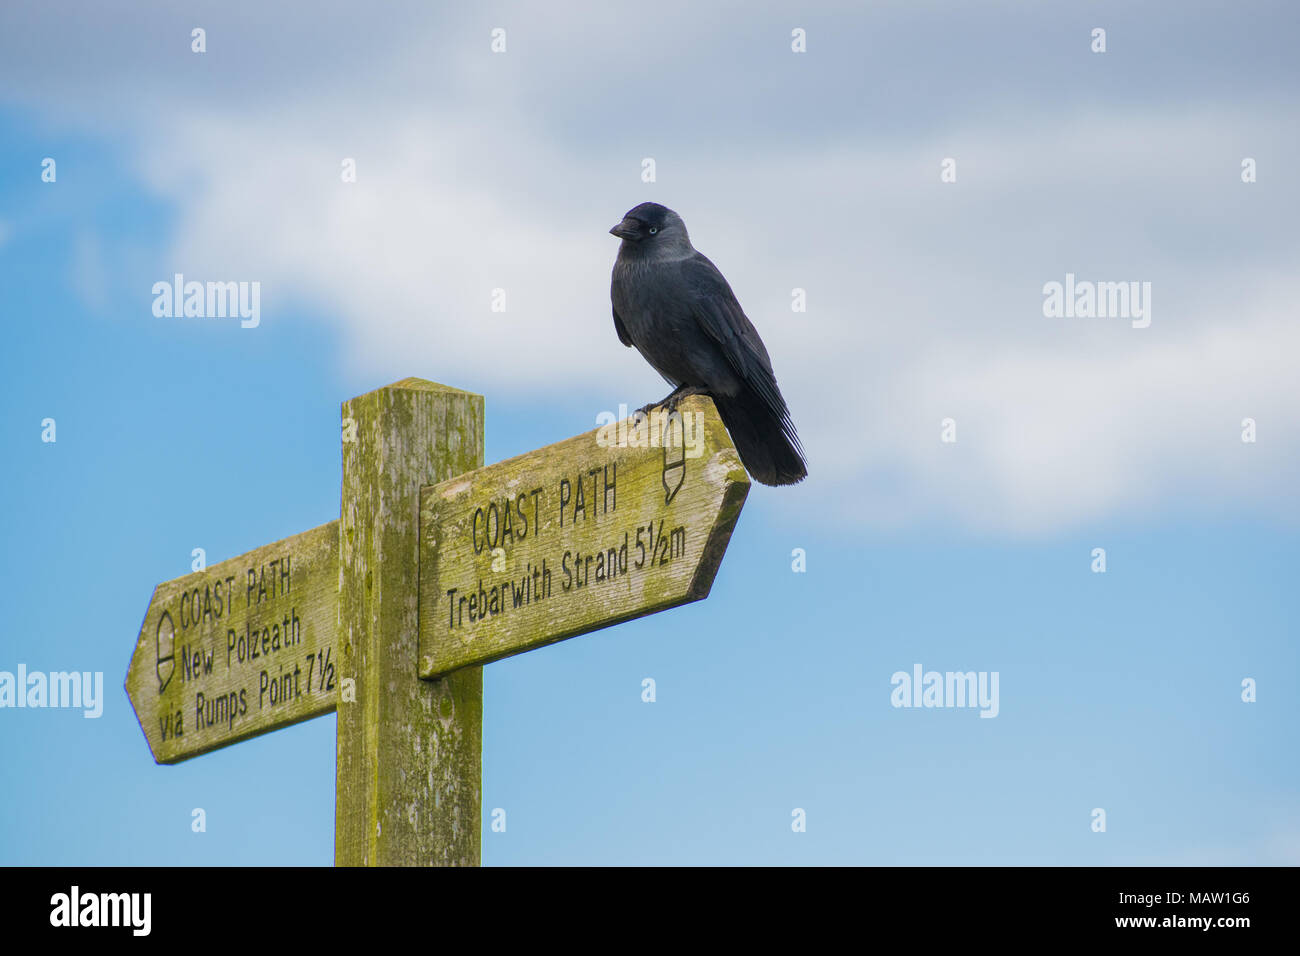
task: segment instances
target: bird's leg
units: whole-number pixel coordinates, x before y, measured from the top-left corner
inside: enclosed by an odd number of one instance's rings
[[[664,406],[669,415],[675,412],[680,401],[690,396],[708,394],[706,389],[696,386],[681,385],[674,389],[670,394],[660,401],[650,403],[638,409],[636,414],[648,416],[653,409]]]

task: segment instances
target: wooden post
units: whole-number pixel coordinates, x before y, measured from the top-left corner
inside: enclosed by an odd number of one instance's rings
[[[342,404],[342,505],[339,538],[339,604],[338,675],[343,684],[337,706],[336,811],[335,865],[479,865],[481,836],[482,667],[468,667],[433,682],[418,677],[419,489],[484,465],[484,402],[481,396],[410,377]],[[347,680],[354,680],[354,695],[349,695]]]

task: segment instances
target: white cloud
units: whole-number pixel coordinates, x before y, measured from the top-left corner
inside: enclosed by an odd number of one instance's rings
[[[1052,532],[1111,516],[1144,517],[1171,507],[1295,514],[1284,476],[1300,451],[1300,384],[1285,356],[1297,354],[1291,277],[1297,239],[1270,211],[1300,199],[1282,175],[1245,187],[1235,178],[1240,155],[1290,156],[1299,138],[1271,100],[1042,108],[877,131],[868,117],[793,112],[766,87],[732,111],[677,95],[694,78],[702,100],[710,96],[709,70],[737,97],[735,72],[694,56],[710,46],[736,57],[712,35],[664,54],[674,67],[666,101],[648,73],[628,68],[621,49],[593,41],[608,25],[600,18],[582,22],[562,65],[540,54],[566,42],[546,20],[519,15],[507,57],[491,59],[481,24],[413,27],[399,46],[370,57],[370,69],[292,83],[293,61],[260,75],[258,96],[156,92],[133,124],[142,178],[176,205],[175,231],[158,273],[262,281],[264,323],[289,306],[307,306],[343,334],[340,363],[369,379],[417,374],[493,394],[587,394],[602,407],[660,397],[659,378],[613,336],[607,284],[616,243],[604,230],[635,202],[657,198],[683,212],[698,246],[722,268],[765,338],[811,459],[808,488],[772,497],[774,506],[875,525],[936,521],[1013,535]],[[1153,282],[1153,326],[1139,331],[1118,320],[1044,319],[1040,288],[1070,271],[1094,279]],[[636,179],[643,154],[659,159],[659,182],[645,186]],[[1259,443],[1244,446],[1237,437],[1242,416],[1259,420]],[[958,420],[958,444],[938,442],[941,418]],[[939,160],[957,158],[958,183],[939,183]],[[808,289],[808,313],[790,312],[790,289]],[[358,183],[339,182],[342,158],[357,159]],[[507,312],[489,311],[492,289],[506,289]],[[760,116],[734,137],[735,115]]]
[[[1078,354],[1069,349],[1064,335],[1058,348],[965,349],[951,354],[927,354],[899,378],[905,391],[899,406],[917,411],[921,420],[885,434],[886,452],[911,479],[925,484],[903,500],[919,518],[921,509],[981,527],[1022,533],[1073,526],[1117,513],[1140,517],[1168,511],[1170,502],[1191,498],[1207,506],[1210,517],[1249,503],[1271,502],[1269,511],[1295,517],[1288,490],[1300,440],[1299,405],[1293,355],[1300,354],[1300,330],[1290,317],[1285,287],[1254,304],[1247,320],[1199,329],[1174,341],[1140,341],[1136,330],[1120,330],[1115,334],[1133,336],[1128,347],[1108,355]],[[938,421],[947,414],[958,420],[958,445],[938,443]],[[1242,443],[1242,418],[1257,420],[1260,440],[1254,444]]]

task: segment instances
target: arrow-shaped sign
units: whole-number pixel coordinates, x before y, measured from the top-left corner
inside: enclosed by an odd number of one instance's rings
[[[125,686],[156,762],[170,764],[283,726],[334,711],[338,684],[332,650],[338,627],[338,520],[155,587],[128,670]]]
[[[419,623],[420,677],[435,678],[461,667],[482,664],[657,611],[706,597],[751,484],[711,400],[693,397],[671,418],[659,409],[646,418],[624,420],[420,490]]]

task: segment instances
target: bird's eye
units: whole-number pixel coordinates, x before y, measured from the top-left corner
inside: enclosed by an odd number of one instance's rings
[[[648,231],[650,233],[649,234],[653,235],[657,233],[659,228],[655,227],[650,227]]]

